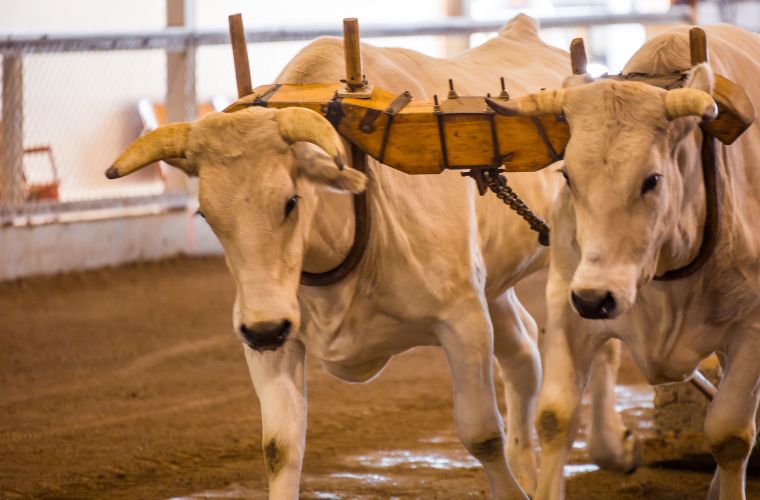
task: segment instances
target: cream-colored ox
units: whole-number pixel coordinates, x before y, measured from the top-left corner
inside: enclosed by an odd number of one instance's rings
[[[551,214],[553,231],[548,295],[549,319],[542,357],[545,371],[538,407],[538,427],[542,453],[537,499],[563,498],[563,466],[578,426],[580,397],[597,347],[613,336],[622,339],[631,349],[635,361],[651,383],[687,380],[704,358],[716,352],[725,372],[717,394],[707,410],[704,431],[719,466],[708,496],[724,500],[744,498],[744,477],[747,459],[756,435],[755,419],[760,391],[760,243],[757,226],[760,216],[760,128],[756,123],[731,146],[717,145],[718,182],[722,190],[720,230],[714,254],[700,270],[678,281],[653,281],[653,277],[688,264],[699,252],[706,215],[705,192],[700,155],[700,120],[714,118],[717,111],[712,96],[715,72],[743,85],[755,107],[760,103],[760,36],[725,24],[706,29],[711,62],[693,67],[686,89],[668,91],[641,83],[604,81],[567,86],[563,89],[527,96],[506,105],[507,111],[525,114],[564,113],[572,130],[562,170],[567,182]],[[623,73],[665,74],[690,67],[687,28],[680,28],[651,39],[628,63]]]
[[[465,446],[484,466],[494,498],[524,497],[511,471],[529,494],[536,488],[536,463],[532,441],[532,426],[541,370],[536,345],[536,325],[511,288],[522,278],[547,265],[547,254],[528,225],[493,196],[479,197],[472,182],[455,173],[412,177],[370,161],[368,176],[335,164],[351,165],[343,157],[344,146],[328,122],[315,112],[294,108],[277,110],[254,107],[232,113],[213,113],[194,123],[166,125],[136,141],[116,161],[108,177],[120,177],[162,158],[200,178],[200,209],[220,241],[237,288],[232,325],[241,341],[262,410],[263,440],[271,498],[297,498],[306,431],[305,354],[317,357],[329,372],[344,380],[361,383],[377,375],[393,355],[422,344],[443,346],[453,375],[456,428]],[[398,93],[408,90],[419,100],[446,93],[449,77],[462,94],[482,95],[498,86],[499,76],[506,76],[511,93],[518,95],[562,82],[570,67],[567,53],[543,44],[533,20],[522,15],[509,23],[496,38],[453,59],[434,59],[409,50],[362,47],[367,79],[377,87]],[[325,287],[299,286],[300,271],[320,272],[337,266],[350,248],[354,231],[350,194],[367,189],[372,225],[367,248],[360,265],[340,283]],[[342,40],[325,37],[310,44],[290,62],[277,81],[283,83],[335,83],[344,75]],[[510,176],[510,181],[538,213],[546,213],[562,181],[558,174],[546,172]],[[598,425],[609,430],[595,441],[606,454],[618,456],[622,469],[632,466],[631,440],[620,440],[626,431],[610,407]],[[492,369],[494,354],[506,378],[509,419],[506,442],[495,398]]]

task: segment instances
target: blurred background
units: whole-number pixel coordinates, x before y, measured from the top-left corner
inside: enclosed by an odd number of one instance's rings
[[[30,275],[112,265],[143,258],[156,258],[177,253],[204,254],[221,251],[206,227],[194,218],[193,184],[181,174],[160,164],[117,182],[108,182],[102,173],[119,152],[140,134],[166,121],[190,120],[212,110],[220,110],[235,98],[235,79],[227,32],[227,15],[241,11],[247,29],[254,85],[272,83],[287,61],[315,36],[326,34],[340,35],[342,17],[359,17],[364,42],[412,48],[434,56],[452,56],[495,35],[495,31],[519,11],[540,19],[543,39],[566,50],[572,37],[585,37],[592,73],[617,72],[647,37],[676,23],[734,22],[756,31],[760,26],[760,3],[753,1],[720,1],[624,0],[388,0],[380,2],[289,0],[285,2],[190,0],[32,0],[3,0],[0,21],[0,48],[2,88],[0,146],[0,280]]]
[[[454,56],[489,39],[518,12],[538,18],[544,41],[566,50],[574,37],[584,37],[592,74],[616,73],[648,37],[679,24],[733,23],[760,32],[760,0],[370,0],[0,0],[0,420],[0,498],[266,498],[267,479],[260,447],[261,420],[239,343],[229,331],[234,289],[216,238],[198,215],[196,181],[160,163],[117,181],[108,181],[103,174],[123,148],[144,133],[166,122],[192,120],[235,101],[236,87],[227,15],[241,12],[245,24],[254,86],[273,83],[287,62],[310,41],[320,35],[342,35],[342,18],[358,17],[364,43],[411,48],[438,57]],[[301,498],[478,498],[486,495],[486,481],[479,466],[460,444],[452,428],[450,373],[441,349],[419,348],[397,357],[382,376],[368,385],[343,384],[325,372],[314,357],[309,358],[309,431]],[[565,468],[569,499],[704,498],[715,465],[701,431],[707,400],[685,383],[651,389],[625,354],[615,390],[623,421],[642,441],[643,468],[625,476],[601,470],[591,462],[586,444],[590,408],[584,398],[581,432]],[[543,328],[545,273],[538,273],[518,285],[521,300]],[[751,462],[747,498],[760,498],[760,459]],[[718,371],[713,359],[705,371],[715,379]]]

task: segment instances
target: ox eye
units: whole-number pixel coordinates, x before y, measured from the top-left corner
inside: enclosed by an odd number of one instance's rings
[[[285,215],[286,219],[288,218],[292,211],[296,208],[298,201],[300,198],[300,196],[296,195],[288,199],[288,200],[285,205]]]
[[[559,171],[562,175],[568,187],[570,186],[570,179],[568,174],[566,170],[563,169]]]
[[[650,191],[654,190],[657,186],[661,177],[661,174],[655,174],[646,178],[643,183],[641,189],[641,194],[643,195]]]

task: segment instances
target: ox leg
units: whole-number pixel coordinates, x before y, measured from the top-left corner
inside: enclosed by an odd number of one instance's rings
[[[757,354],[760,350],[760,324],[756,324],[754,329],[737,333],[730,346],[726,359],[725,371],[716,396],[708,407],[705,422],[705,435],[718,464],[717,475],[711,486],[710,496],[722,500],[745,500],[745,476],[747,463],[756,435],[756,416],[760,394],[760,366],[757,362]]]
[[[305,350],[302,343],[293,340],[286,342],[278,351],[257,352],[245,346],[245,354],[251,378],[260,402],[262,418],[262,445],[269,485],[269,499],[297,499],[299,495],[299,485],[305,442],[307,412],[305,378]]]
[[[493,375],[493,334],[492,325],[488,317],[484,301],[475,299],[452,309],[436,331],[440,342],[446,353],[452,374],[455,424],[460,439],[469,452],[479,460],[485,470],[493,498],[526,498],[511,471],[505,456],[503,426],[496,402]]]
[[[543,373],[543,379],[539,395],[536,421],[541,451],[541,457],[536,500],[558,500],[564,498],[564,468],[579,425],[581,397],[589,376],[592,361],[602,339],[593,337],[575,321],[567,299],[567,287],[552,283],[551,276],[547,290],[548,314],[547,330],[540,343]]]
[[[620,414],[615,408],[616,401],[615,388],[620,361],[620,357],[622,344],[619,340],[611,339],[598,352],[594,361],[590,382],[590,386],[592,398],[592,416],[589,434],[589,450],[592,460],[603,469],[625,473],[633,471],[638,466],[640,459],[639,442],[630,430],[625,427]]]
[[[537,328],[535,321],[519,301],[513,289],[488,304],[494,331],[494,350],[504,377],[508,413],[507,418],[506,450],[510,465],[518,481],[525,491],[531,496],[535,493],[537,477],[537,467],[533,436],[533,424],[541,374],[540,360],[536,344]]]

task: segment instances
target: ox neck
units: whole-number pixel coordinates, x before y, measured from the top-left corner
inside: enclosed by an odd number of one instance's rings
[[[654,279],[658,281],[672,281],[685,278],[699,271],[712,256],[717,244],[718,235],[720,231],[720,212],[721,194],[718,176],[718,168],[716,158],[716,150],[715,137],[703,131],[702,136],[699,160],[696,168],[687,167],[684,171],[685,175],[698,175],[701,170],[701,178],[704,188],[704,202],[697,196],[692,203],[704,204],[704,217],[701,227],[701,243],[695,255],[693,250],[687,253],[692,257],[684,266],[671,268],[661,274],[657,275]],[[687,243],[688,245],[693,238],[688,238]],[[693,240],[698,241],[697,237]]]
[[[355,232],[355,218],[348,215],[353,213],[353,196],[346,194],[333,192],[317,188],[314,195],[313,207],[314,213],[305,243],[304,253],[303,270],[309,272],[317,274],[326,272],[338,266],[349,253],[352,246]]]

